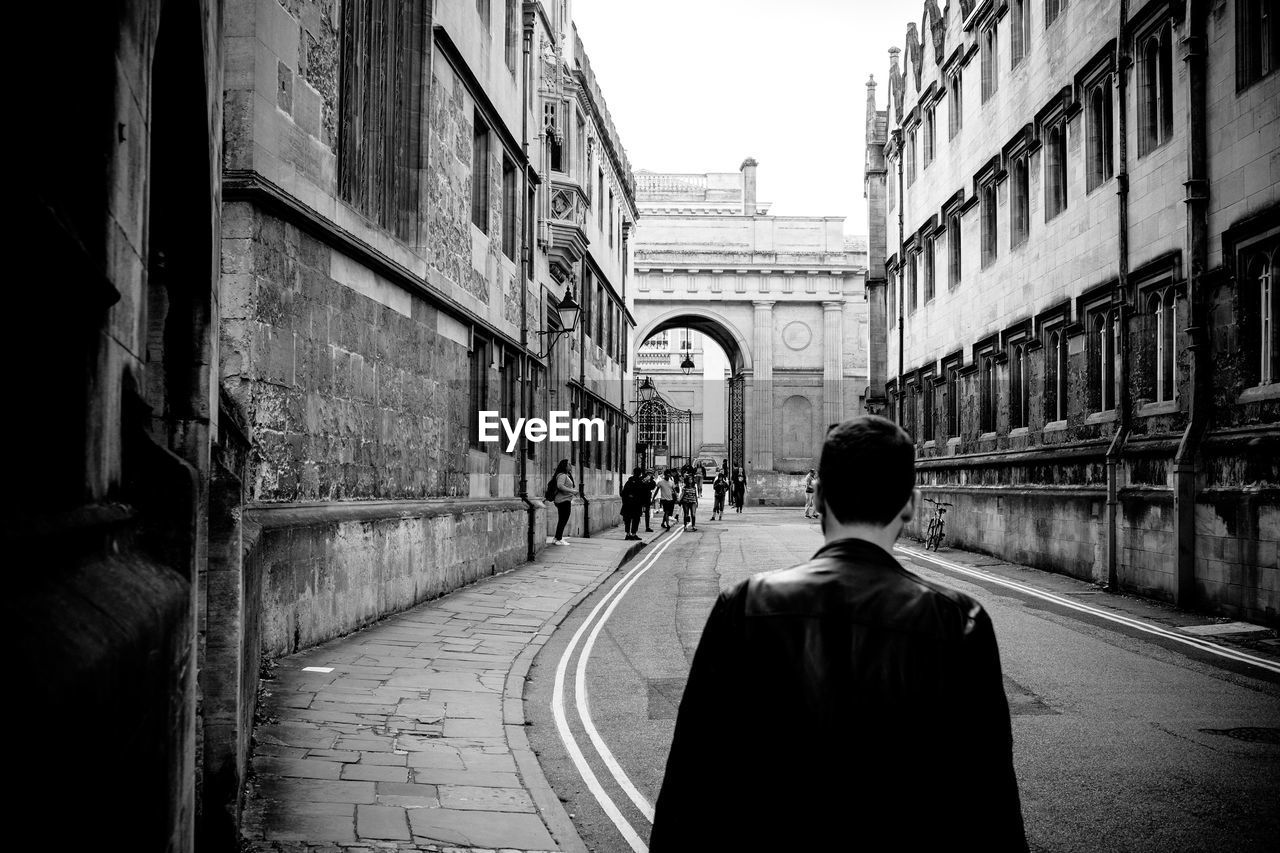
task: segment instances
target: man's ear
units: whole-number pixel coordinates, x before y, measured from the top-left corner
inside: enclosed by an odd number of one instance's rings
[[[919,488],[913,488],[912,492],[902,509],[900,513],[900,519],[904,525],[908,523],[912,520],[921,501],[922,494]]]

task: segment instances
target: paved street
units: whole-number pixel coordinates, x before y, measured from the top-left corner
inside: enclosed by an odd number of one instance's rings
[[[1280,676],[1248,661],[1254,655],[1275,666],[1275,635],[1192,615],[1138,599],[1112,595],[1080,582],[944,548],[938,558],[919,559],[910,569],[976,597],[989,610],[997,630],[1013,719],[1016,761],[1029,840],[1034,851],[1257,851],[1274,849],[1280,828]],[[796,509],[757,509],[653,540],[640,557],[580,604],[537,656],[526,695],[531,741],[546,774],[589,848],[600,851],[643,849],[687,670],[707,613],[719,591],[758,571],[804,561],[822,543],[819,529]],[[743,807],[769,808],[767,785],[757,802]],[[772,737],[769,720],[759,720],[759,737]]]
[[[243,833],[250,853],[326,851],[490,849],[539,851],[579,849],[577,838],[541,774],[526,741],[521,697],[525,673],[534,653],[575,600],[637,550],[618,536],[593,540],[573,539],[569,547],[547,549],[538,561],[462,589],[356,633],[278,661],[259,709]]]

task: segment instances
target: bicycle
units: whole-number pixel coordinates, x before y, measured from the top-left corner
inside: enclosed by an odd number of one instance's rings
[[[945,502],[924,498],[926,502],[934,505],[933,515],[929,519],[925,541],[926,550],[932,549],[936,552],[939,548],[943,540],[945,529],[945,516],[948,508],[954,505],[949,502]]]

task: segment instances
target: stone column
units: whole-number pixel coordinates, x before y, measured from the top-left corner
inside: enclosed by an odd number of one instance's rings
[[[823,301],[824,330],[823,335],[824,401],[823,412],[824,420],[821,425],[824,433],[827,426],[842,421],[844,412],[843,401],[843,301]]]
[[[754,310],[754,363],[752,403],[747,419],[753,436],[753,447],[754,451],[752,463],[754,471],[772,471],[774,467],[774,411],[772,380],[773,352],[773,319],[772,312],[774,300],[753,300]]]

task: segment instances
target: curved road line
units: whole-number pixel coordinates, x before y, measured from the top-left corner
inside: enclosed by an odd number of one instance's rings
[[[969,576],[982,581],[995,584],[1121,625],[1183,644],[1227,659],[1252,665],[1270,672],[1280,674],[1280,665],[1269,660],[1193,637],[1187,636],[1157,625],[1090,606],[985,572],[980,571],[936,557],[923,554],[917,550],[896,546],[896,550],[937,567]]]
[[[684,530],[677,530],[653,553],[644,558],[632,569],[596,605],[573,636],[557,665],[553,690],[551,708],[559,735],[576,768],[593,796],[635,853],[647,853],[647,846],[605,790],[589,765],[569,726],[565,711],[564,692],[565,678],[569,661],[583,636],[601,610],[612,601],[616,603],[628,582],[651,567],[666,549]],[[578,714],[589,719],[585,712],[585,700],[578,699]],[[601,755],[608,767],[610,760]],[[595,731],[593,724],[588,731]],[[593,742],[599,737],[597,732]]]

